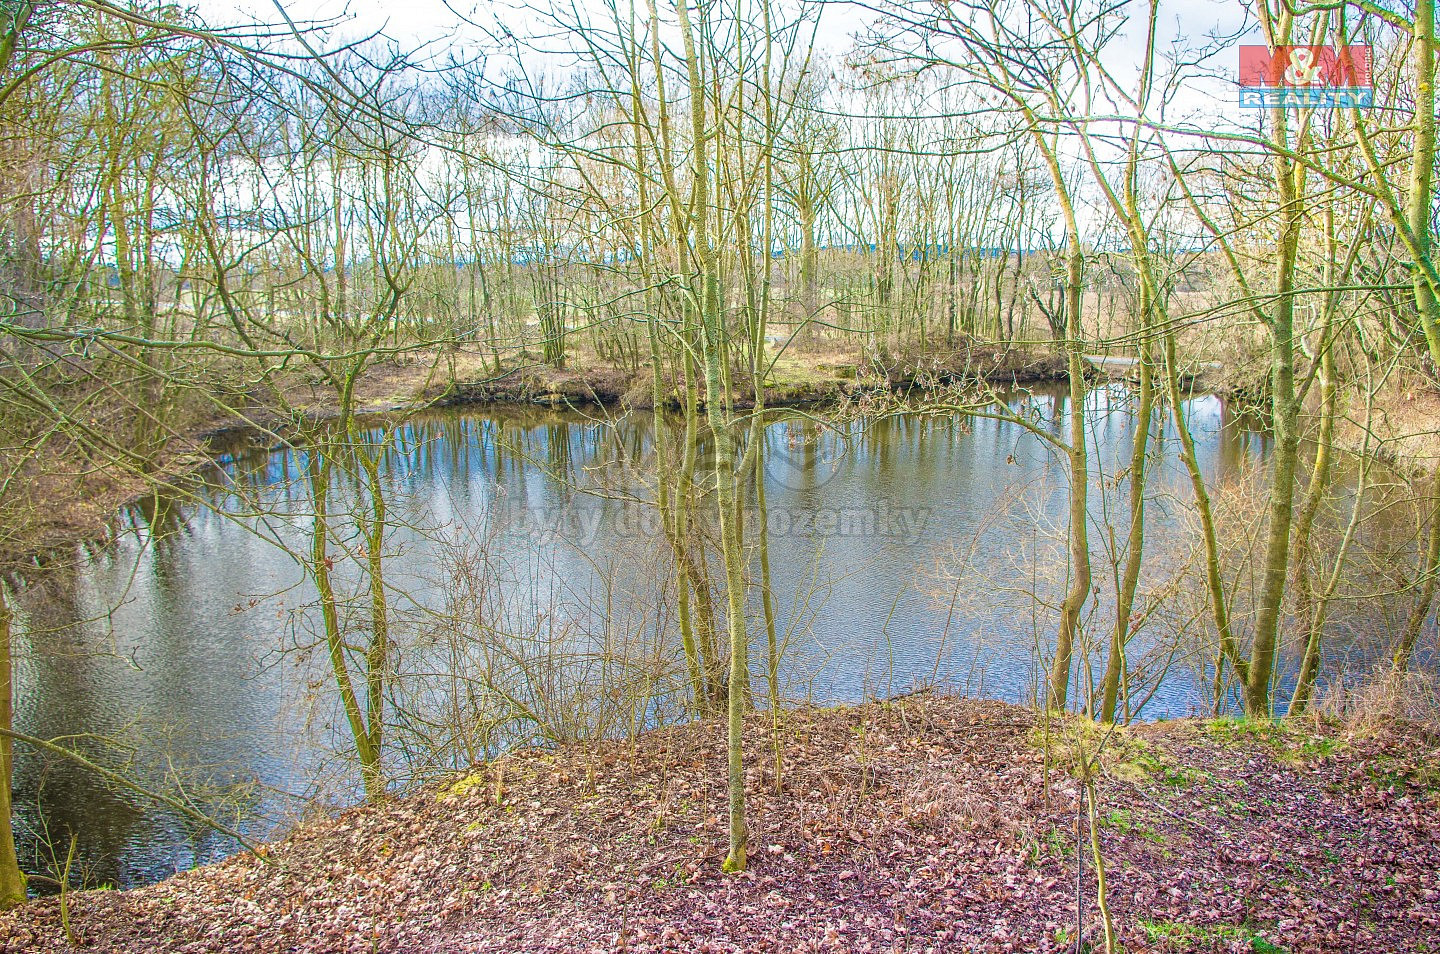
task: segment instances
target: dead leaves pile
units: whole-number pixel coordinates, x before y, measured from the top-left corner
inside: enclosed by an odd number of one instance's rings
[[[757,717],[748,737],[752,867],[739,877],[721,874],[726,832],[722,724],[696,724],[601,747],[522,752],[388,804],[362,807],[302,829],[268,849],[275,866],[244,855],[139,890],[72,894],[71,927],[83,950],[148,952],[349,951],[1072,951],[1075,926],[1075,784],[1057,768],[1047,774],[1032,712],[1000,703],[918,695],[895,703],[790,713],[780,729],[786,773],[777,793],[768,725]],[[1125,950],[1409,951],[1440,936],[1440,803],[1412,737],[1280,751],[1267,739],[1215,732],[1204,723],[1178,722],[1128,732],[1100,783],[1099,807],[1111,902]],[[5,951],[68,951],[55,900],[42,900],[0,918]],[[1081,922],[1094,932],[1094,885],[1086,871]]]

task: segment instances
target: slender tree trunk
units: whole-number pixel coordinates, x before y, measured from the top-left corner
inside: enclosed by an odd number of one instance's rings
[[[1206,588],[1219,647],[1215,663],[1216,702],[1217,707],[1224,663],[1230,661],[1243,681],[1248,671],[1248,663],[1241,655],[1231,624],[1229,600],[1221,567],[1219,543],[1210,495],[1198,462],[1193,436],[1184,417],[1182,392],[1180,386],[1174,329],[1166,329],[1163,338],[1167,389],[1172,418],[1180,441],[1180,457],[1189,476],[1204,547]]]
[[[333,469],[330,453],[316,441],[309,448],[308,476],[311,488],[313,513],[310,568],[319,596],[321,619],[329,660],[356,753],[360,762],[367,798],[379,800],[384,793],[374,787],[378,774],[378,754],[372,748],[363,710],[353,684],[346,656],[346,645],[332,580],[333,561],[328,550],[329,522],[329,485]]]
[[[1141,304],[1142,319],[1136,420],[1129,469],[1129,520],[1126,556],[1117,591],[1116,616],[1102,689],[1101,721],[1114,722],[1123,686],[1128,682],[1126,654],[1144,550],[1145,500],[1148,445],[1154,406],[1154,383],[1148,318],[1143,317],[1151,308],[1147,294]]]
[[[1065,343],[1069,381],[1069,515],[1070,587],[1062,603],[1056,649],[1049,676],[1048,708],[1059,711],[1067,707],[1070,672],[1082,614],[1093,584],[1088,539],[1088,457],[1085,408],[1086,386],[1084,375],[1081,309],[1083,271],[1083,252],[1078,225],[1065,180],[1056,155],[1037,131],[1035,136],[1043,152],[1061,205],[1067,232],[1065,307]],[[1027,118],[1036,130],[1034,117],[1027,114]]]
[[[675,5],[687,68],[690,98],[692,170],[691,221],[692,246],[699,272],[691,289],[699,320],[703,350],[707,417],[716,447],[716,472],[717,506],[727,595],[730,660],[728,694],[729,852],[723,865],[728,872],[747,868],[747,833],[743,752],[743,718],[746,702],[744,688],[748,674],[748,649],[744,610],[744,570],[735,509],[736,492],[734,435],[729,417],[730,394],[727,385],[730,345],[725,329],[719,264],[710,232],[710,166],[706,110],[706,89],[687,5],[683,0]]]
[[[701,423],[695,392],[693,360],[687,350],[685,355],[683,444],[675,494],[677,555],[686,581],[686,616],[691,622],[705,681],[705,704],[707,713],[718,713],[722,707],[725,685],[725,678],[717,644],[718,624],[704,542],[696,528],[695,480]]]
[[[13,802],[13,741],[8,733],[13,730],[13,637],[13,617],[3,588],[0,584],[0,728],[8,734],[0,735],[0,910],[5,910],[23,902],[26,897],[26,878],[20,869],[15,846],[12,822]]]
[[[1288,156],[1278,153],[1273,158],[1281,224],[1276,251],[1275,305],[1266,325],[1270,336],[1270,376],[1272,423],[1275,440],[1272,455],[1272,479],[1265,534],[1264,555],[1249,668],[1243,688],[1246,713],[1253,718],[1269,718],[1271,714],[1271,685],[1278,650],[1279,632],[1288,577],[1299,441],[1294,359],[1294,291],[1295,264],[1303,221],[1302,194],[1303,172]],[[1277,143],[1286,144],[1284,109],[1271,110]]]
[[[817,192],[818,180],[812,153],[808,144],[801,141],[796,150],[796,178],[794,199],[800,232],[800,302],[806,337],[811,334],[811,324],[819,308],[818,291],[818,249],[816,231],[818,197]]]
[[[1436,470],[1431,493],[1428,537],[1421,558],[1421,571],[1420,589],[1410,616],[1393,653],[1393,666],[1398,673],[1408,669],[1415,646],[1433,607],[1440,575],[1440,470]]]
[[[768,548],[768,512],[765,494],[764,448],[762,446],[759,465],[755,469],[755,488],[758,520],[757,539],[761,577],[760,583],[767,644],[768,703],[770,708],[776,791],[782,790],[783,762],[779,731],[781,696],[779,682],[781,654],[777,631],[771,580],[771,569]],[[763,426],[756,438],[763,442],[765,438]]]
[[[1411,234],[1416,261],[1412,276],[1416,304],[1432,364],[1440,370],[1440,299],[1437,295],[1433,249],[1436,240],[1432,230],[1433,188],[1437,133],[1436,112],[1436,19],[1435,0],[1416,0],[1412,49],[1415,98],[1413,141],[1405,222]],[[1429,539],[1423,561],[1421,591],[1393,658],[1395,670],[1402,671],[1409,666],[1414,647],[1432,609],[1440,567],[1440,470],[1436,473]]]
[[[1413,239],[1417,261],[1412,273],[1417,307],[1432,362],[1440,372],[1440,304],[1434,284],[1435,269],[1432,257],[1434,238],[1432,233],[1433,183],[1437,139],[1435,88],[1436,19],[1435,0],[1416,0],[1413,41],[1415,101],[1414,130],[1406,220]]]
[[[385,494],[380,469],[379,455],[383,455],[383,448],[376,448],[374,457],[369,447],[357,447],[366,478],[370,511],[362,517],[360,528],[366,543],[366,562],[369,587],[371,634],[365,657],[366,701],[366,732],[371,761],[363,766],[365,787],[372,800],[382,798],[388,793],[381,759],[384,739],[385,696],[389,688],[390,644],[388,606],[384,572],[384,549],[387,518]]]
[[[1326,597],[1316,588],[1310,566],[1313,526],[1330,481],[1334,432],[1339,400],[1333,342],[1328,341],[1328,327],[1322,341],[1320,384],[1321,389],[1320,420],[1316,442],[1315,459],[1305,497],[1296,520],[1293,560],[1297,586],[1296,616],[1307,626],[1302,636],[1302,662],[1289,708],[1291,715],[1302,715],[1308,706],[1319,670],[1324,621],[1327,614],[1323,604]]]

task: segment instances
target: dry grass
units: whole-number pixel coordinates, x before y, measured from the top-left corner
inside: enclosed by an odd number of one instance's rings
[[[1363,729],[1398,721],[1420,728],[1440,741],[1440,676],[1432,672],[1409,670],[1397,673],[1389,664],[1381,664],[1365,679],[1355,685],[1333,687],[1322,700],[1322,711],[1358,729]]]

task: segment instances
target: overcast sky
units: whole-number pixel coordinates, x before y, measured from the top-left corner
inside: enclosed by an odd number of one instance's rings
[[[382,32],[407,48],[427,47],[430,55],[443,56],[454,47],[474,47],[478,34],[462,17],[477,10],[476,0],[413,0],[283,0],[286,10],[297,22],[339,19],[334,41]],[[1161,0],[1159,30],[1161,56],[1174,42],[1188,47],[1205,44],[1207,36],[1232,34],[1244,21],[1244,8],[1238,0]],[[1216,124],[1245,123],[1252,118],[1236,108],[1238,96],[1233,80],[1239,54],[1228,49],[1214,58],[1209,66],[1218,75],[1187,82],[1170,104],[1169,118],[1210,116]],[[840,54],[850,47],[850,34],[872,15],[846,3],[834,2],[825,6],[816,40],[827,53]],[[200,13],[214,26],[252,19],[273,23],[279,19],[273,0],[197,0]],[[1135,21],[1130,32],[1107,51],[1108,67],[1119,77],[1133,72],[1143,38],[1139,33],[1145,9],[1143,0],[1134,0]],[[520,36],[540,28],[538,18],[526,17],[524,0],[489,0],[477,5],[483,16],[500,16]],[[575,0],[583,10],[587,0]],[[552,0],[535,0],[546,7]]]

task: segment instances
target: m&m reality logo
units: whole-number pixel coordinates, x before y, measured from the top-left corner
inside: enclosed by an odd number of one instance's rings
[[[1245,108],[1311,108],[1370,107],[1373,102],[1373,89],[1371,81],[1371,47],[1362,45],[1330,46],[1279,46],[1273,49],[1259,45],[1244,45],[1239,48],[1239,67],[1240,107]]]

